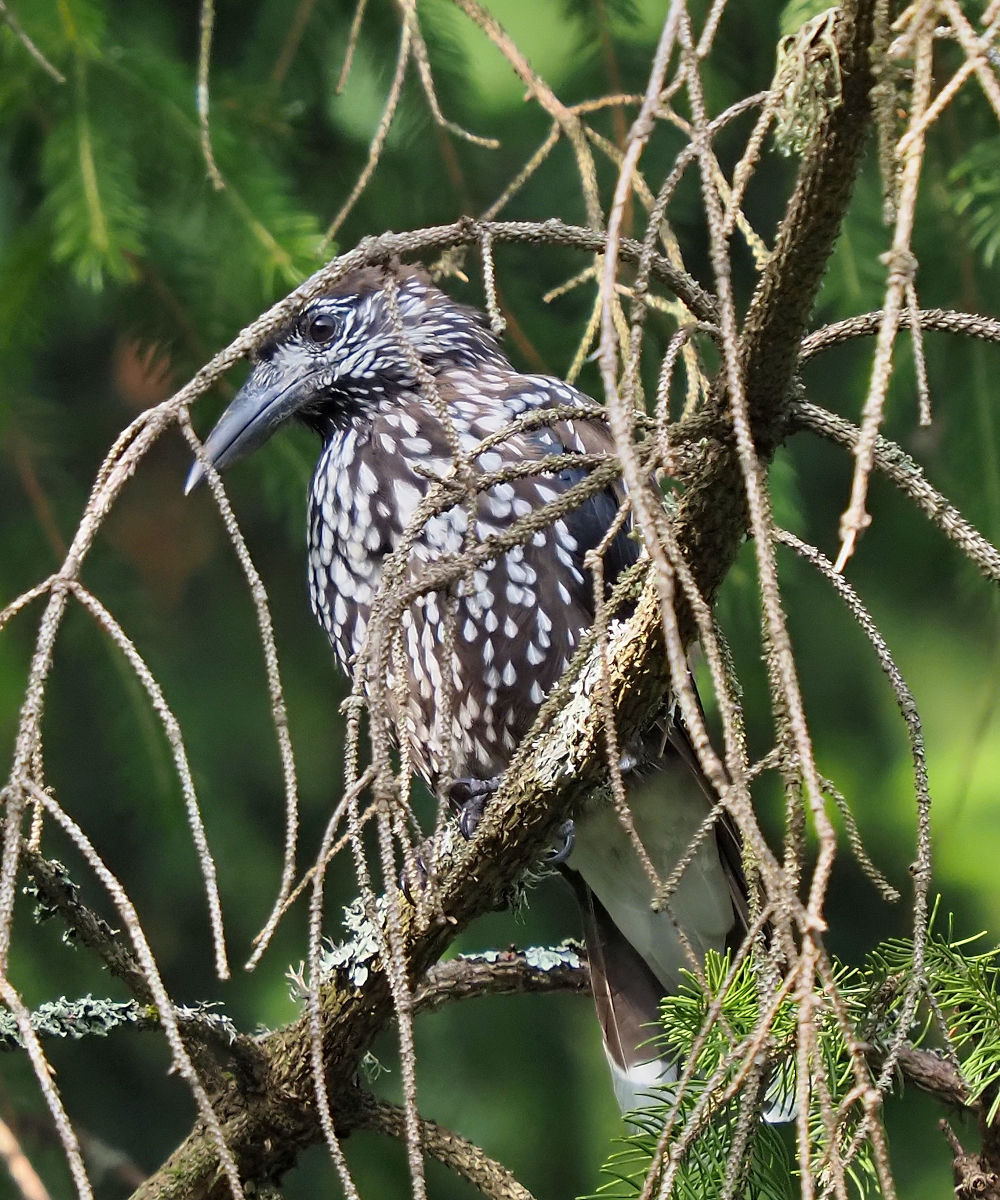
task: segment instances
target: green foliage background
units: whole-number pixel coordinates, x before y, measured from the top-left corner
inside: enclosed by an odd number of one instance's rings
[[[193,101],[199,5],[185,0],[19,0],[17,17],[68,80],[58,86],[3,26],[0,42],[0,605],[53,570],[76,523],[92,476],[116,432],[317,265],[320,237],[363,165],[393,70],[399,17],[385,0],[372,0],[348,88],[334,96],[352,14],[347,0],[316,0],[286,73],[275,72],[301,0],[219,0],[212,77],[212,139],[227,188],[217,193],[206,180]],[[109,606],[149,660],[185,730],[219,872],[234,961],[244,957],[277,889],[282,819],[280,781],[251,606],[209,498],[180,496],[188,451],[176,435],[161,444],[126,490],[85,570],[85,581]],[[78,611],[62,632],[46,721],[50,780],[131,892],[176,999],[218,999],[245,1030],[292,1017],[285,970],[304,956],[304,912],[292,913],[257,973],[220,986],[212,977],[205,904],[166,745],[125,663]],[[850,568],[917,696],[926,723],[935,809],[936,882],[961,931],[1000,934],[1000,719],[1000,604],[972,569],[895,494],[874,482],[874,523]],[[418,1027],[422,1111],[482,1143],[539,1196],[566,1198],[593,1191],[612,1138],[621,1133],[589,1001],[570,997],[483,1000],[423,1018]],[[496,153],[449,139],[434,127],[412,74],[379,171],[339,236],[345,246],[367,233],[446,221],[490,203],[546,134],[547,123],[495,49],[444,0],[421,0],[442,105],[450,117],[503,142]],[[872,854],[904,892],[915,842],[908,747],[890,694],[860,632],[808,567],[782,558],[792,629],[822,768],[849,796]],[[316,447],[291,431],[232,474],[231,493],[272,598],[303,795],[303,858],[313,851],[340,784],[343,683],[308,610],[304,582],[304,490]],[[1000,136],[972,90],[957,99],[933,137],[916,243],[922,303],[996,313]],[[1000,446],[996,350],[930,335],[927,348],[936,422],[920,431],[906,338],[888,428],[994,542],[1000,540]],[[152,1170],[187,1130],[194,1108],[155,1036],[123,1033],[51,1049],[70,1114],[82,1129]],[[490,7],[565,100],[605,93],[616,70],[626,91],[642,87],[664,0],[491,0]],[[557,374],[570,362],[592,292],[582,288],[546,308],[538,297],[584,264],[566,252],[506,247],[497,252],[502,293],[541,360]],[[776,39],[817,6],[733,0],[719,32],[708,88],[712,111],[770,82]],[[803,436],[780,455],[773,474],[781,520],[831,553],[850,475],[844,455]],[[871,160],[824,287],[818,322],[879,307],[888,239]],[[88,957],[63,944],[53,923],[34,927],[27,902],[19,913],[13,974],[30,1004],[61,995],[119,995]],[[949,1158],[931,1103],[910,1094],[889,1104],[890,1141],[904,1198],[950,1195]],[[834,951],[857,963],[879,938],[907,933],[906,905],[888,910],[846,854],[839,864],[829,907]],[[728,580],[719,609],[744,674],[755,750],[766,750],[767,724],[749,554]],[[0,1062],[0,1115],[17,1127],[57,1198],[71,1192],[25,1060],[9,1055]],[[538,886],[525,913],[490,917],[465,937],[466,947],[556,941],[576,930],[572,902],[557,880]],[[807,383],[816,401],[856,418],[867,381],[870,346],[829,353],[809,368]],[[510,216],[583,218],[571,157],[563,145],[510,208]],[[33,636],[34,609],[0,639],[0,751],[9,754]],[[404,1195],[406,1174],[399,1146],[358,1134],[347,1147],[363,1195]],[[770,237],[795,165],[770,152],[749,195],[748,215]],[[694,178],[678,195],[674,223],[692,270],[709,281]],[[319,1148],[285,1182],[292,1199],[337,1189]],[[657,182],[678,142],[661,130],[643,160]],[[354,894],[346,863],[331,879],[331,915]],[[470,1190],[431,1165],[433,1195],[458,1198]],[[393,1096],[400,1080],[388,1036],[378,1087]],[[194,414],[204,431],[226,398],[220,388]],[[101,1198],[126,1194],[121,1178],[97,1168]],[[84,877],[72,850],[50,831],[47,848]],[[731,164],[748,126],[719,143]],[[746,254],[738,283],[746,298],[754,277]],[[611,138],[611,118],[594,121]]]

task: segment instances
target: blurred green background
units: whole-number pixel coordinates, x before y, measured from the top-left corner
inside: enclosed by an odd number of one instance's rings
[[[68,80],[56,85],[4,26],[0,46],[0,605],[45,576],[59,563],[103,454],[125,422],[167,394],[256,314],[316,267],[319,238],[361,171],[394,69],[399,15],[385,0],[371,0],[348,87],[334,95],[353,11],[347,0],[219,0],[212,70],[212,135],[226,190],[216,193],[204,176],[194,103],[199,6],[189,0],[19,0],[17,17]],[[255,975],[238,970],[278,888],[283,798],[252,606],[208,495],[181,496],[189,452],[176,431],[156,446],[110,516],[83,573],[149,661],[184,729],[219,874],[236,979],[222,986],[214,979],[203,892],[166,743],[123,659],[77,610],[61,632],[45,718],[48,778],[132,895],[176,1000],[218,999],[244,1030],[292,1018],[286,970],[305,956],[304,910],[291,913]],[[883,628],[924,713],[934,800],[935,884],[962,931],[1000,936],[998,597],[904,501],[876,479],[871,502],[875,520],[848,572]],[[540,1197],[569,1198],[591,1191],[619,1126],[590,1001],[570,996],[476,1000],[418,1022],[421,1110],[483,1144]],[[501,138],[499,152],[473,147],[435,128],[412,70],[378,171],[338,237],[348,247],[364,234],[441,222],[487,207],[546,135],[548,123],[493,46],[445,0],[420,0],[444,112],[477,133]],[[821,765],[850,798],[873,857],[905,892],[914,851],[914,804],[908,750],[893,699],[861,634],[810,568],[782,557],[791,627]],[[316,445],[291,430],[231,474],[230,492],[271,597],[303,797],[302,863],[311,857],[342,780],[342,680],[308,609],[304,577],[304,495]],[[49,1048],[71,1116],[84,1133],[101,1199],[122,1196],[184,1136],[195,1110],[158,1037],[125,1033]],[[967,88],[932,135],[916,238],[922,303],[995,313],[1000,295],[993,258],[1000,242],[1000,138],[982,100]],[[918,430],[909,338],[902,337],[887,427],[994,543],[1000,540],[998,351],[931,333],[926,340],[935,423]],[[643,86],[664,0],[494,0],[488,5],[566,102]],[[514,362],[565,372],[590,308],[593,283],[544,306],[539,297],[586,265],[572,252],[500,246],[497,256],[501,296],[522,334],[508,339]],[[770,83],[776,40],[816,5],[731,0],[706,75],[711,112]],[[780,455],[773,472],[779,519],[832,555],[851,476],[844,454],[802,434]],[[887,243],[873,153],[825,284],[816,323],[879,307]],[[27,899],[18,908],[12,976],[31,1005],[59,995],[120,995],[87,955],[63,944],[55,922],[36,927]],[[903,1198],[950,1196],[949,1154],[930,1103],[910,1094],[889,1104],[890,1139]],[[832,948],[854,962],[880,937],[907,932],[907,905],[887,908],[845,853],[838,864],[829,904]],[[755,752],[770,744],[751,555],[743,554],[718,606],[743,676]],[[17,1130],[57,1199],[71,1188],[25,1059],[0,1059],[0,1115]],[[572,900],[557,879],[537,886],[524,912],[485,919],[462,939],[464,948],[555,942],[577,930]],[[812,399],[856,419],[867,383],[871,344],[839,349],[812,363],[806,377]],[[510,217],[584,219],[571,156],[563,144],[507,210]],[[38,615],[34,606],[0,635],[0,751],[9,756]],[[358,1134],[346,1146],[363,1195],[406,1195],[405,1161],[398,1144]],[[751,221],[770,240],[795,168],[769,148],[746,202]],[[709,284],[698,189],[691,175],[670,212],[690,269]],[[284,1183],[288,1198],[338,1193],[324,1150],[313,1149]],[[91,904],[111,912],[70,846],[49,829],[45,850],[67,862]],[[682,142],[661,128],[643,161],[655,189]],[[329,928],[355,888],[348,862],[332,871]],[[376,1049],[386,1071],[375,1086],[394,1096],[400,1085],[391,1033]],[[731,169],[751,126],[744,119],[719,139],[720,158]],[[739,296],[744,303],[754,282],[751,256],[734,241]],[[432,1164],[433,1195],[470,1196],[472,1190]],[[230,393],[219,387],[194,410],[203,433]],[[651,320],[649,361],[672,331],[667,319]],[[478,300],[477,269],[469,259],[470,284],[450,283],[457,295]],[[621,135],[610,113],[592,119],[607,138]],[[954,48],[939,46],[938,70],[953,66]],[[599,171],[606,200],[615,177],[606,161]],[[588,366],[582,383],[597,395],[596,370]],[[0,1197],[14,1194],[0,1171]]]

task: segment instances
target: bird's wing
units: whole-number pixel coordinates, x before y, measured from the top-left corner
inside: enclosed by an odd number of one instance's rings
[[[715,840],[720,860],[729,885],[729,891],[737,921],[726,944],[735,952],[742,941],[749,924],[749,908],[748,889],[743,866],[742,838],[731,816],[723,810],[715,821]],[[688,731],[679,713],[675,712],[669,722],[666,733],[666,741],[683,761],[702,790],[709,804],[714,806],[718,798],[714,789],[702,770]],[[700,705],[700,699],[695,690],[695,695]]]
[[[514,375],[507,389],[496,398],[510,421],[530,410],[560,407],[579,407],[581,417],[560,419],[551,424],[515,433],[499,446],[504,458],[519,462],[538,460],[555,454],[614,457],[614,443],[605,421],[592,413],[599,406],[570,384],[544,376]],[[614,520],[626,492],[619,480],[586,499],[563,519],[576,544],[573,556],[576,568],[583,573],[585,555],[599,545]],[[622,571],[638,560],[639,544],[629,536],[632,526],[630,516],[605,553],[605,582],[610,590]],[[593,468],[568,465],[557,472],[541,477],[549,491],[560,494],[583,481]],[[531,480],[526,480],[514,487],[531,493]],[[587,588],[583,594],[593,617],[590,593]]]

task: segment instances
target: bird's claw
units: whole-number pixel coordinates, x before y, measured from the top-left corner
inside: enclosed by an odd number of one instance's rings
[[[556,833],[559,840],[557,845],[552,848],[545,857],[545,862],[550,865],[556,865],[567,861],[573,850],[575,842],[575,823],[571,820],[566,820]]]
[[[465,840],[471,840],[483,816],[490,797],[498,790],[500,777],[484,780],[468,777],[463,777],[453,781],[447,790],[447,798],[452,808],[458,812],[458,823],[460,832]]]
[[[468,841],[472,839],[484,814],[487,801],[485,797],[474,797],[464,804],[460,812],[458,821],[459,829],[464,839]]]
[[[411,889],[412,875],[404,864],[398,875],[398,886],[410,904],[416,907]],[[421,853],[417,851],[414,856],[416,880],[422,890],[426,886],[428,878],[428,872],[426,864]]]

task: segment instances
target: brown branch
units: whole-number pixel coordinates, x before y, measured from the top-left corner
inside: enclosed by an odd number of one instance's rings
[[[0,0],[0,19],[10,28],[12,32],[38,64],[49,74],[54,81],[60,84],[66,84],[66,78],[45,56],[23,28],[15,16],[4,2]]]
[[[994,583],[1000,583],[1000,552],[962,516],[958,509],[930,485],[919,466],[899,445],[879,435],[875,443],[873,461],[875,469],[882,473],[915,502],[935,526],[960,547],[965,555]],[[800,402],[791,416],[793,427],[808,430],[853,451],[860,436],[859,428],[847,420],[820,407],[806,402]]]
[[[3,1159],[9,1173],[23,1200],[50,1200],[48,1191],[24,1152],[10,1127],[0,1119],[0,1155]]]
[[[993,1161],[985,1140],[980,1153],[971,1155],[966,1152],[947,1120],[942,1119],[938,1124],[953,1152],[953,1174],[955,1195],[960,1200],[1000,1200],[1000,1165]]]
[[[566,956],[563,960],[550,966],[538,966],[538,951],[518,951],[513,946],[510,950],[475,956],[462,956],[433,966],[413,995],[414,1010],[435,1011],[449,1002],[487,995],[508,995],[565,991],[586,994],[590,992],[590,972],[582,947],[573,947],[573,957]]]
[[[153,1004],[153,997],[141,967],[134,954],[120,942],[111,926],[78,898],[78,890],[59,863],[49,861],[36,852],[27,849],[22,853],[25,867],[32,880],[42,907],[57,912],[74,938],[98,956],[112,975],[121,981],[136,1000],[145,1005]]]
[[[422,1144],[425,1155],[434,1158],[477,1187],[482,1194],[492,1200],[532,1200],[532,1194],[519,1183],[509,1170],[488,1156],[474,1143],[426,1118],[419,1118]],[[357,1127],[383,1133],[401,1140],[405,1138],[405,1114],[401,1108],[383,1101],[372,1101]]]
[[[24,864],[41,908],[58,914],[72,938],[96,955],[110,972],[148,1012],[149,1027],[161,1024],[152,991],[136,955],[120,941],[115,930],[101,917],[79,899],[78,888],[60,865],[27,848],[23,853]],[[244,1083],[253,1087],[261,1058],[252,1040],[240,1034],[234,1039],[208,1022],[175,1013],[178,1025],[201,1073],[212,1090],[218,1091],[225,1081],[218,1068],[219,1062],[239,1071]],[[146,1027],[145,1014],[139,1027]]]
[[[292,19],[289,24],[286,36],[271,72],[271,85],[277,88],[281,86],[297,52],[315,5],[315,0],[300,0]]]
[[[883,310],[876,310],[825,326],[806,337],[801,344],[800,364],[837,345],[862,337],[875,335],[881,326]],[[918,320],[921,329],[948,332],[1000,344],[1000,321],[980,314],[958,312],[950,310],[918,310]],[[899,322],[906,328],[912,324],[912,314],[906,308],[900,313]]]

